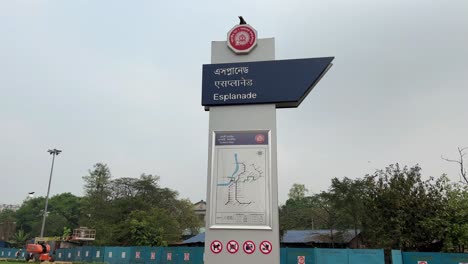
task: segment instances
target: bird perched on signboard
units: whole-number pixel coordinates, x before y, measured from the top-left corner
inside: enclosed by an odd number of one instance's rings
[[[240,23],[240,25],[247,24],[247,23],[242,16],[239,16],[240,21],[239,25]]]

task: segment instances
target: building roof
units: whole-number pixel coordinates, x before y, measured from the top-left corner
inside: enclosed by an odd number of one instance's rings
[[[282,239],[281,243],[331,243],[331,234],[329,229],[323,229],[319,230],[289,230],[285,232]],[[356,237],[354,230],[349,229],[343,231],[333,230],[334,242],[341,243],[349,243],[352,239]],[[361,232],[358,230],[358,234]]]
[[[181,244],[185,244],[200,243],[204,243],[205,239],[205,233],[203,233],[205,232],[201,233],[182,242],[184,243]]]
[[[330,230],[328,229],[324,229],[320,230],[290,230],[286,231],[282,239],[281,243],[331,243]],[[349,243],[355,236],[355,231],[351,229],[343,231],[333,230],[334,240],[335,243]],[[181,244],[204,243],[205,241],[205,233],[201,233],[191,238],[186,240]],[[358,230],[358,234],[361,232]]]

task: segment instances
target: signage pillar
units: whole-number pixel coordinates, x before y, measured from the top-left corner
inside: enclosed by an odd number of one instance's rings
[[[276,108],[285,108],[298,107],[332,65],[333,57],[312,58],[285,60],[275,60],[274,38],[257,39],[257,31],[240,17],[240,23],[229,31],[227,41],[212,42],[212,64],[203,65],[202,96],[202,104],[209,112],[209,138],[207,200],[207,218],[205,238],[205,263],[210,264],[264,263],[273,264],[280,264],[280,252],[278,206],[277,151]]]
[[[210,264],[267,263],[280,264],[279,245],[277,162],[276,127],[276,104],[254,104],[247,105],[213,106],[209,107],[209,142],[207,196],[207,220],[205,238],[205,263]],[[274,38],[257,39],[257,46],[248,55],[237,55],[229,49],[226,41],[220,41],[212,42],[212,64],[225,63],[261,61],[271,61],[275,59]]]

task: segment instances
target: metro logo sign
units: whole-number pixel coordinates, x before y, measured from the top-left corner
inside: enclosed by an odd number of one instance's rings
[[[239,54],[247,54],[256,46],[257,42],[257,31],[251,26],[247,24],[240,24],[242,25],[237,25],[230,30],[227,35],[227,45],[234,53]]]

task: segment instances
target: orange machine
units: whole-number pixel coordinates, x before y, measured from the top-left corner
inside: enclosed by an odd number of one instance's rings
[[[28,244],[26,250],[28,254],[26,254],[25,259],[28,261],[32,259],[37,262],[40,261],[47,261],[52,262],[54,261],[53,257],[49,255],[50,251],[50,245],[45,242],[39,242],[35,244]]]

